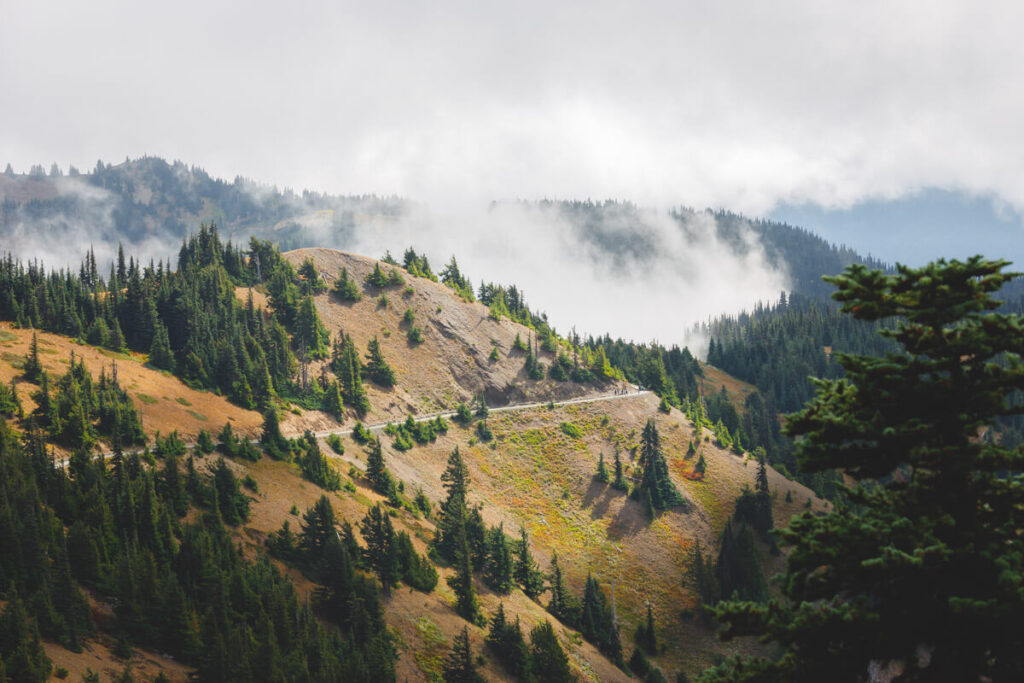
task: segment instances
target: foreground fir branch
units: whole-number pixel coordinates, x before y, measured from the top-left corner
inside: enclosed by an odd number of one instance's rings
[[[902,672],[903,680],[1024,680],[1024,651],[1020,646],[1020,626],[1024,611],[1024,544],[1020,531],[1024,523],[1024,448],[1009,449],[978,434],[998,417],[1022,411],[1009,399],[1024,387],[1024,369],[1020,357],[1024,332],[1021,317],[992,312],[1000,305],[991,295],[1016,275],[1002,272],[1007,263],[974,257],[966,262],[938,262],[917,270],[903,267],[891,277],[855,264],[833,279],[844,312],[867,321],[895,319],[893,327],[881,331],[904,349],[880,358],[843,354],[846,379],[818,381],[816,399],[787,422],[787,431],[799,440],[800,465],[811,472],[839,468],[858,483],[846,491],[849,502],[822,516],[804,513],[779,535],[792,548],[781,584],[783,597],[765,604],[725,602],[713,611],[725,625],[723,636],[755,635],[782,648],[777,660],[734,658],[704,674],[702,681],[861,681],[881,672]]]

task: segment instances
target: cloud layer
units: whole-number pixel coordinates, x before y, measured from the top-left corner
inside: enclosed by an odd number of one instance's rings
[[[482,280],[520,287],[532,309],[545,313],[563,335],[573,326],[580,334],[608,334],[640,342],[657,340],[665,344],[684,344],[694,324],[726,312],[737,312],[760,301],[773,300],[787,286],[786,275],[768,266],[761,246],[752,234],[745,235],[746,254],[738,254],[716,236],[714,217],[701,212],[690,217],[681,225],[659,210],[642,210],[616,220],[614,211],[605,211],[587,227],[601,236],[601,244],[582,235],[580,224],[554,208],[510,201],[479,211],[437,212],[422,206],[401,220],[371,223],[354,232],[354,244],[345,245],[353,251],[378,257],[389,249],[398,260],[408,245],[429,256],[433,269],[439,273],[452,254],[477,288]]]
[[[241,174],[278,184],[341,193],[376,192],[451,203],[469,198],[614,197],[661,205],[721,206],[757,214],[781,201],[844,206],[868,197],[893,197],[930,185],[998,196],[1016,208],[1024,207],[1023,91],[1013,86],[1024,78],[1024,5],[1013,2],[797,2],[503,3],[248,3],[243,12],[233,3],[188,0],[163,6],[103,0],[96,3],[13,3],[0,24],[1,150],[19,170],[53,160],[81,165],[149,153],[187,160],[225,177]]]

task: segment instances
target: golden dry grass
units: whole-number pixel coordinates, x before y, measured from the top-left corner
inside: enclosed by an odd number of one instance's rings
[[[366,384],[372,408],[364,421],[377,422],[452,408],[461,401],[468,401],[481,392],[491,405],[571,398],[595,392],[596,388],[549,380],[531,381],[525,377],[523,353],[511,349],[517,333],[524,341],[530,338],[531,330],[507,319],[492,320],[487,307],[479,303],[465,303],[450,288],[423,278],[414,278],[398,267],[406,282],[403,286],[380,290],[363,284],[377,260],[331,249],[313,248],[287,252],[284,257],[297,268],[308,257],[325,276],[331,286],[343,266],[363,289],[363,298],[357,302],[345,302],[329,292],[313,297],[320,317],[334,339],[341,331],[350,334],[362,354],[371,338],[377,336],[386,359],[395,370],[397,385],[387,390],[370,383]],[[338,427],[336,420],[318,411],[306,411],[300,416],[289,416],[282,426],[286,431],[321,430]],[[412,345],[407,340],[408,324],[401,319],[407,308],[415,314],[414,324],[423,330],[423,343]],[[549,366],[553,354],[541,351],[541,361]],[[383,292],[389,300],[387,308],[379,306],[378,297]],[[499,349],[499,361],[488,360],[494,347]],[[248,289],[237,290],[240,301],[248,298]],[[319,374],[319,363],[311,364],[310,374]],[[355,418],[350,413],[344,422],[350,427]]]
[[[192,389],[170,374],[144,366],[145,356],[141,354],[120,354],[82,344],[68,337],[38,331],[39,358],[44,367],[54,378],[63,375],[67,370],[72,352],[81,360],[96,379],[104,369],[109,376],[116,361],[119,383],[128,392],[141,416],[144,430],[149,436],[159,431],[164,435],[176,429],[185,441],[193,441],[201,428],[216,433],[229,420],[236,433],[256,436],[262,423],[260,413],[243,409],[212,393]],[[29,353],[33,330],[15,328],[11,323],[0,322],[0,380],[8,384],[12,378],[20,377],[25,356]],[[34,384],[18,382],[18,393],[26,412],[34,409],[35,405],[30,396],[37,388]]]

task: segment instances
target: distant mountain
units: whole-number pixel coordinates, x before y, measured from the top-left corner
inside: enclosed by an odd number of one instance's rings
[[[393,221],[411,212],[412,202],[398,197],[342,196],[283,190],[237,176],[232,182],[212,177],[201,168],[154,157],[145,157],[113,165],[100,162],[90,172],[62,174],[54,167],[48,175],[40,165],[27,174],[15,174],[9,169],[0,176],[0,233],[8,250],[20,256],[75,265],[84,245],[93,243],[101,263],[113,257],[116,243],[122,242],[141,258],[166,258],[175,254],[182,238],[204,222],[216,222],[221,235],[243,244],[252,236],[271,239],[284,250],[320,246],[352,249],[358,231],[380,221]],[[838,273],[851,262],[863,262],[879,268],[885,265],[845,247],[838,247],[807,230],[775,221],[749,219],[738,214],[678,208],[665,214],[621,201],[542,201],[529,205],[556,214],[572,227],[574,235],[594,256],[626,273],[662,257],[665,221],[677,225],[687,243],[698,244],[711,224],[718,239],[739,255],[761,247],[768,265],[788,273],[792,291],[817,298],[826,298],[831,288],[820,281],[821,275]]]
[[[216,222],[222,235],[246,242],[249,236],[271,237],[285,249],[311,245],[328,238],[337,244],[362,221],[379,216],[395,216],[403,210],[404,200],[371,196],[333,196],[304,191],[300,194],[263,185],[239,176],[230,182],[212,177],[200,168],[155,157],[146,157],[114,165],[99,162],[91,172],[80,174],[72,169],[68,175],[46,174],[39,165],[28,174],[14,174],[9,168],[0,178],[0,233],[11,251],[27,257],[53,255],[50,246],[68,244],[76,257],[85,242],[98,245],[124,243],[143,256],[168,257],[168,244],[175,252],[183,236],[196,230],[200,222]]]
[[[850,263],[863,263],[873,268],[886,269],[891,267],[876,259],[864,256],[849,248],[836,246],[807,230],[771,220],[753,219],[727,211],[699,211],[688,208],[677,208],[669,212],[668,217],[677,224],[689,242],[700,240],[700,229],[713,224],[715,235],[735,253],[745,255],[752,249],[762,248],[768,266],[786,271],[790,280],[790,290],[813,298],[827,299],[833,288],[821,280],[822,275],[838,274]],[[576,236],[591,247],[612,257],[617,267],[623,269],[643,267],[660,256],[659,233],[651,224],[663,217],[628,202],[545,201],[540,206],[554,208],[576,229]]]

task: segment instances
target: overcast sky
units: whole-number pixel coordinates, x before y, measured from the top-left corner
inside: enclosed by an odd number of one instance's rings
[[[0,156],[23,172],[32,163],[92,166],[98,157],[111,162],[148,153],[183,160],[230,179],[239,173],[267,183],[339,193],[396,193],[424,200],[560,197],[614,197],[661,205],[721,206],[761,215],[782,202],[844,206],[868,198],[892,198],[926,187],[966,190],[1024,207],[1024,56],[1024,2],[664,2],[654,3],[464,2],[199,2],[100,2],[4,2],[0,34]]]

